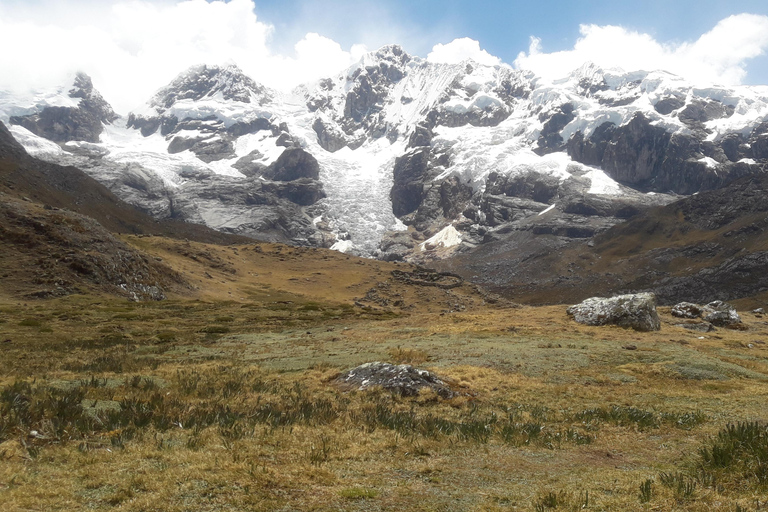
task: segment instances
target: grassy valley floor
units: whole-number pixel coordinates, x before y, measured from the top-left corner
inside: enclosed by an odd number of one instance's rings
[[[123,237],[126,242],[160,260],[184,276],[190,287],[161,302],[131,302],[94,291],[47,300],[0,296],[0,509],[5,510],[196,510],[364,510],[465,511],[496,510],[656,510],[727,511],[768,509],[768,382],[768,321],[743,311],[744,329],[698,333],[672,325],[680,322],[661,307],[662,331],[653,333],[577,325],[566,316],[564,306],[529,307],[510,304],[465,285],[449,289],[417,285],[395,277],[407,266],[352,258],[336,253],[264,244],[224,247],[174,241],[158,237]],[[344,370],[372,360],[414,364],[443,376],[458,395],[448,401],[428,392],[406,399],[381,391],[345,391],[333,381]]]

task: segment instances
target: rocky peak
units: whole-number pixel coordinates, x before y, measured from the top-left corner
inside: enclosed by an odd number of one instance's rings
[[[570,74],[570,80],[577,84],[576,90],[585,96],[590,96],[598,92],[604,91],[609,89],[609,85],[606,81],[605,74],[602,68],[593,62],[587,62]]]
[[[398,45],[385,45],[375,52],[368,54],[368,59],[362,59],[365,60],[374,60],[380,64],[386,64],[400,68],[402,68],[414,59]]]
[[[72,88],[68,93],[69,97],[81,99],[79,107],[91,111],[102,123],[111,123],[119,117],[114,111],[111,106],[94,87],[90,76],[83,72],[78,72],[75,77]]]
[[[220,66],[199,65],[192,67],[180,75],[167,86],[159,91],[149,103],[160,113],[173,106],[177,101],[188,100],[197,101],[207,98],[213,98],[220,94],[224,100],[245,103],[254,103],[261,105],[270,102],[270,95],[267,89],[249,77],[236,65]]]
[[[23,116],[13,116],[8,119],[10,123],[22,126],[37,135],[56,142],[80,141],[99,142],[99,137],[103,129],[103,124],[110,124],[118,118],[113,109],[93,86],[91,78],[86,73],[78,72],[68,93],[69,98],[80,99],[76,107],[47,106],[38,112]]]

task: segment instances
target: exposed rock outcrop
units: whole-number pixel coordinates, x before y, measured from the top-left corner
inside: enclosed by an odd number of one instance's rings
[[[565,145],[569,156],[575,160],[588,165],[601,166],[614,180],[644,190],[658,192],[672,191],[679,194],[690,194],[703,190],[718,188],[738,178],[755,171],[754,166],[739,161],[744,155],[739,153],[741,145],[733,139],[723,139],[722,147],[718,147],[693,134],[671,134],[662,127],[655,125],[643,114],[638,112],[629,123],[620,127],[608,122],[598,127],[590,137],[585,139],[581,131],[574,134]],[[712,108],[697,107],[692,103],[690,114],[699,124],[698,118],[710,119]],[[733,110],[716,103],[718,109]]]
[[[300,148],[287,148],[268,169],[264,171],[263,178],[275,181],[291,181],[304,178],[315,180],[319,180],[319,166],[318,162],[311,154]]]
[[[417,369],[410,365],[395,365],[379,362],[374,362],[361,365],[345,372],[336,379],[337,383],[343,387],[364,390],[378,387],[403,396],[417,396],[423,388],[430,389],[443,398],[452,398],[455,394],[446,383],[437,376],[425,370]]]

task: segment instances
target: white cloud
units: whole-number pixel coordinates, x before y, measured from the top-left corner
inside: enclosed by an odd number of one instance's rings
[[[646,70],[665,70],[698,83],[716,83],[726,85],[740,84],[746,76],[746,63],[750,59],[764,54],[768,47],[768,16],[742,14],[729,17],[721,21],[710,31],[703,35],[697,41],[678,44],[662,44],[649,35],[614,26],[581,25],[581,37],[571,50],[549,53],[543,52],[539,38],[532,37],[528,53],[521,52],[514,63],[517,68],[530,70],[547,79],[561,78],[584,63],[590,61],[606,68],[622,68],[627,71]]]
[[[437,63],[457,64],[468,59],[471,59],[480,64],[493,66],[501,64],[501,60],[482,49],[478,41],[466,37],[455,39],[447,44],[437,44],[427,56],[427,60]]]
[[[253,0],[212,1],[198,0],[150,2],[145,0],[113,0],[109,3],[90,0],[72,0],[63,10],[61,1],[45,0],[31,5],[0,6],[0,46],[7,50],[0,53],[0,89],[24,90],[31,87],[42,88],[59,85],[75,71],[83,71],[91,75],[96,86],[119,113],[125,113],[143,102],[187,67],[200,63],[217,64],[234,62],[256,80],[269,86],[284,89],[340,71],[358,60],[364,48],[356,44],[347,52],[338,43],[315,33],[308,34],[294,46],[294,55],[276,55],[269,49],[274,27],[257,19]]]

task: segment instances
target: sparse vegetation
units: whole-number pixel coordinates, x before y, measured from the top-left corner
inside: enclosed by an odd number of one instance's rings
[[[765,491],[765,428],[760,421],[768,376],[763,340],[768,330],[754,322],[747,331],[721,331],[704,339],[667,326],[659,333],[639,333],[570,324],[560,307],[489,310],[468,291],[390,283],[389,288],[377,285],[389,275],[389,264],[348,265],[358,272],[341,287],[302,288],[276,265],[258,273],[269,283],[247,282],[248,268],[231,260],[240,282],[214,279],[199,300],[181,297],[143,304],[92,294],[33,301],[22,307],[10,300],[1,303],[0,351],[0,509],[65,509],[180,510],[185,508],[279,510],[358,510],[362,509],[465,510],[753,510],[754,496]],[[381,391],[341,390],[332,383],[342,370],[375,360],[426,367],[446,380],[456,395],[448,400],[428,391],[407,398]],[[415,307],[405,311],[352,301],[374,286]],[[162,260],[174,265],[173,246],[165,239],[141,238],[142,247],[161,247]],[[238,254],[278,260],[278,253],[265,244],[260,252],[241,249]],[[467,305],[465,311],[439,316],[449,298]],[[689,380],[673,369],[706,368],[711,372]],[[331,254],[311,264],[341,265],[343,256]],[[230,261],[215,248],[208,248],[211,258]],[[27,318],[41,321],[39,325],[21,325]]]

